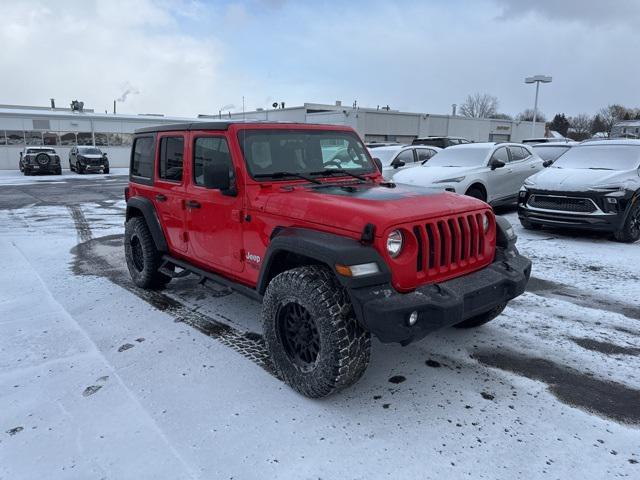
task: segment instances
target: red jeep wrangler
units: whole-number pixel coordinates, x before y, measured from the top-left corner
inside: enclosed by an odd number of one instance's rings
[[[532,264],[515,248],[516,236],[507,220],[495,216],[489,206],[481,201],[436,189],[409,187],[385,182],[358,135],[349,127],[321,125],[226,121],[169,125],[137,130],[132,148],[124,243],[128,268],[135,284],[143,288],[162,288],[173,278],[195,272],[204,281],[218,282],[261,301],[264,338],[277,374],[301,394],[321,398],[358,381],[370,359],[370,334],[385,342],[398,342],[405,345],[445,326],[478,327],[499,315],[508,301],[524,292]]]

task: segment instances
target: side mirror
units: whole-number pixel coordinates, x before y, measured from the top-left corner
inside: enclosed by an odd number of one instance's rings
[[[204,166],[204,184],[207,189],[215,189],[219,190],[226,195],[235,195],[235,187],[232,188],[230,177],[230,170],[229,165],[225,162],[214,162]]]
[[[492,158],[489,163],[489,167],[490,166],[492,171],[498,168],[502,168],[506,165],[504,161],[499,160],[495,158]]]
[[[372,159],[379,172],[382,173],[383,169],[383,166],[381,160],[378,158],[376,157]]]
[[[547,160],[543,162],[543,167],[547,168],[548,167],[552,165],[553,164],[553,160]]]
[[[405,162],[397,159],[397,157],[391,164],[391,166],[395,169],[405,166]]]
[[[23,156],[23,152],[19,152],[19,155],[21,159]]]

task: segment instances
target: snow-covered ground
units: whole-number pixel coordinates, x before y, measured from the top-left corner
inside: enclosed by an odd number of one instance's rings
[[[372,362],[363,379],[349,390],[319,402],[299,396],[272,375],[260,333],[260,304],[236,294],[197,286],[192,278],[173,281],[164,293],[141,292],[130,284],[122,253],[123,200],[109,193],[93,200],[65,179],[79,177],[102,186],[114,178],[70,175],[49,188],[46,199],[37,192],[46,185],[32,185],[35,177],[0,177],[0,241],[4,267],[0,276],[0,479],[63,478],[190,478],[339,478],[352,479],[395,478],[640,478],[640,246],[614,243],[602,236],[522,231],[514,213],[505,213],[520,235],[519,249],[535,261],[530,291],[512,302],[501,317],[476,331],[444,330],[406,348],[374,342]],[[22,198],[9,208],[8,198]]]

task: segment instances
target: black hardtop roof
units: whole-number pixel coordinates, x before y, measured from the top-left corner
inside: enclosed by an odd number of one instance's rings
[[[223,131],[228,130],[229,126],[236,124],[248,125],[255,124],[271,124],[278,125],[287,124],[305,126],[312,125],[308,123],[259,120],[221,120],[219,121],[195,122],[188,122],[160,125],[136,129],[135,134],[151,133],[168,131],[211,130],[216,130]],[[330,127],[333,125],[326,125]]]

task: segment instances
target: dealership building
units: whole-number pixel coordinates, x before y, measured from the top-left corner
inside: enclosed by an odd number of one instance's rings
[[[183,121],[193,121],[194,119],[167,117],[160,115],[132,115],[97,113],[90,109],[74,110],[67,108],[59,108],[7,105],[0,105],[0,169],[18,169],[19,153],[27,146],[49,146],[55,149],[60,156],[63,169],[68,167],[68,157],[70,149],[75,145],[96,146],[107,153],[112,167],[121,167],[128,166],[133,131],[139,128]]]
[[[532,123],[499,119],[481,119],[450,115],[402,112],[384,108],[365,108],[354,106],[344,106],[338,101],[333,104],[306,103],[302,106],[265,109],[240,113],[227,112],[216,115],[201,114],[194,118],[166,117],[162,115],[146,114],[133,115],[123,114],[97,113],[90,109],[79,109],[6,105],[0,105],[0,169],[18,169],[19,152],[26,146],[49,146],[56,149],[61,158],[63,168],[68,168],[68,154],[73,145],[96,146],[108,154],[112,168],[128,166],[131,142],[134,131],[139,128],[188,121],[209,121],[217,119],[285,121],[290,122],[343,125],[353,127],[366,142],[389,141],[409,143],[417,137],[432,136],[449,136],[464,137],[475,142],[490,141],[520,141],[527,137],[544,137],[544,123],[537,123],[532,134]]]
[[[511,141],[518,142],[530,137],[544,137],[545,131],[544,121],[537,123],[532,133],[532,122],[498,119],[470,118],[462,116],[394,111],[388,108],[366,108],[342,105],[341,101],[336,101],[334,105],[306,103],[301,106],[268,109],[209,117],[216,118],[251,119],[346,125],[355,129],[366,142],[387,141],[410,143],[415,138],[429,136],[448,136],[463,137],[475,142],[484,142],[491,141],[500,142]]]

